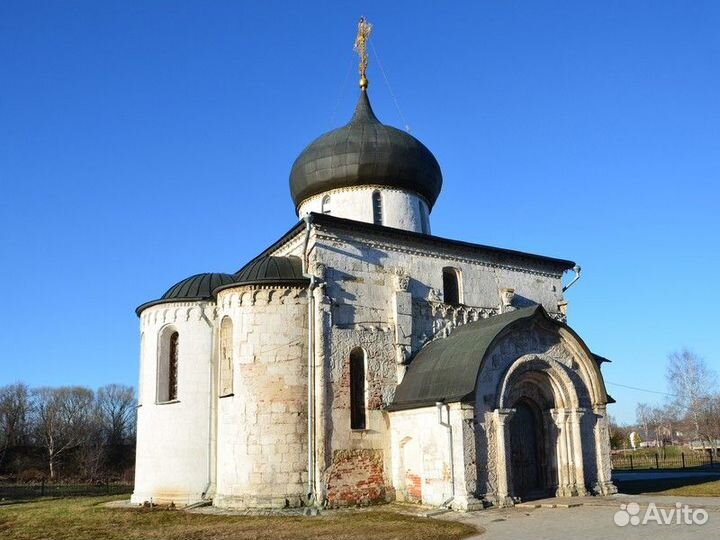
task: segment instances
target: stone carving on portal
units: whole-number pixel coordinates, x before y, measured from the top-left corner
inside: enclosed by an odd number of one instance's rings
[[[543,411],[542,427],[545,462],[541,487],[559,496],[576,496],[586,494],[588,485],[598,494],[613,494],[616,490],[611,480],[605,405],[591,405],[604,395],[592,394],[598,383],[592,381],[592,359],[580,356],[573,341],[565,342],[557,330],[537,322],[528,321],[515,327],[500,338],[484,359],[476,388],[475,414],[478,421],[475,434],[478,460],[478,494],[492,504],[510,504],[515,496],[507,426],[511,421],[515,404],[524,398],[533,402]]]
[[[486,462],[485,468],[486,490],[484,494],[486,498],[497,493],[497,466],[498,468],[496,433],[497,427],[495,423],[493,415],[486,412],[484,425],[485,445],[481,445],[480,448],[485,450]],[[480,480],[482,475],[478,475]]]

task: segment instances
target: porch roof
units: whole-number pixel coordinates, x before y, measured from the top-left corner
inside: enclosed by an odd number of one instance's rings
[[[551,318],[540,304],[465,324],[455,329],[449,337],[432,341],[419,351],[411,362],[401,383],[396,390],[394,401],[389,405],[388,410],[402,410],[432,405],[438,402],[474,402],[476,384],[482,362],[495,340],[509,328],[522,321],[537,317],[544,319],[559,327],[570,327]]]

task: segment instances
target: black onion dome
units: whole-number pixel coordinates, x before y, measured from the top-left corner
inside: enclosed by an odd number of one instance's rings
[[[151,306],[164,303],[175,302],[205,300],[213,298],[213,291],[217,288],[232,282],[234,278],[233,275],[225,273],[200,273],[184,279],[174,285],[164,293],[160,299],[145,303],[138,307],[135,311],[138,315],[145,309]]]
[[[252,260],[232,276],[232,281],[215,289],[215,293],[223,289],[241,285],[306,285],[309,279],[302,276],[302,264],[300,258],[295,256],[275,256],[263,255]]]
[[[378,185],[399,188],[415,192],[423,196],[432,208],[442,188],[442,175],[439,164],[432,153],[417,139],[404,131],[382,124],[374,114],[366,92],[362,90],[353,117],[347,125],[324,134],[309,145],[294,162],[290,176],[291,195],[296,206],[309,197],[336,188],[364,185]]]

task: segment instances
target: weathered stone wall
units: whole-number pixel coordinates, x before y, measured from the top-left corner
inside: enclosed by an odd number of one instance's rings
[[[458,247],[430,245],[418,238],[400,242],[395,238],[365,233],[346,233],[319,229],[315,235],[316,241],[313,257],[328,268],[329,294],[334,303],[335,325],[388,323],[394,282],[389,278],[398,268],[406,271],[409,278],[408,288],[414,302],[442,303],[443,267],[455,267],[461,274],[462,304],[477,308],[500,310],[500,291],[504,288],[514,288],[514,307],[525,307],[539,302],[550,313],[557,313],[562,296],[561,272],[549,264],[523,257],[497,253],[489,250],[485,253],[468,251]],[[423,319],[416,322],[431,325],[423,331],[431,335],[432,316],[418,314]]]
[[[218,296],[219,318],[230,317],[233,322],[233,395],[219,398],[218,429],[218,484],[214,504],[226,507],[280,507],[300,505],[306,492],[307,472],[307,370],[306,366],[307,314],[307,301],[304,288],[245,287],[222,290]]]
[[[328,477],[327,486],[327,500],[335,506],[371,502],[384,502],[392,491],[387,473],[387,418],[382,409],[390,400],[397,380],[393,349],[393,335],[388,331],[379,330],[373,331],[335,328],[326,334],[327,349],[326,370],[328,398],[324,411],[327,418],[322,444],[326,447],[324,476]],[[367,361],[366,378],[366,430],[350,429],[350,350],[360,346],[365,352]],[[344,482],[330,480],[339,470],[345,478]],[[364,467],[368,455],[372,455],[372,468]],[[350,469],[354,463],[357,467],[352,475]],[[353,459],[349,457],[366,456],[361,459]],[[354,492],[352,485],[358,487]]]
[[[142,337],[137,434],[137,444],[134,491],[131,500],[136,503],[152,500],[159,503],[185,504],[199,500],[211,486],[212,474],[212,445],[211,418],[213,399],[212,377],[214,372],[213,327],[216,321],[216,311],[214,302],[186,302],[162,304],[150,307],[142,312],[140,322]],[[157,403],[159,336],[164,332],[176,330],[179,335],[178,383],[177,400],[169,403]]]
[[[397,499],[403,501],[440,505],[450,497],[452,487],[450,481],[450,456],[446,428],[438,424],[438,413],[436,407],[423,408],[390,413],[392,445],[392,479]]]
[[[448,495],[447,470],[431,457],[417,476],[421,483],[393,473],[399,454],[391,444],[388,415],[382,411],[392,400],[405,368],[401,364],[430,339],[447,335],[458,325],[499,313],[501,309],[500,289],[507,287],[515,288],[518,307],[536,301],[555,313],[561,298],[561,274],[541,264],[534,265],[526,259],[502,260],[493,253],[486,256],[461,254],[455,249],[429,248],[418,242],[403,245],[377,236],[367,237],[360,233],[344,234],[315,228],[309,245],[311,256],[310,268],[324,280],[324,308],[326,315],[318,331],[318,339],[323,339],[323,363],[328,395],[322,406],[327,419],[320,440],[322,475],[331,479],[338,469],[353,480],[342,484],[328,480],[326,498],[336,504],[366,501],[372,492],[380,500],[394,496],[394,487],[401,486],[401,498],[421,499],[432,504],[443,503]],[[367,357],[367,430],[350,430],[349,371],[349,353],[356,347],[362,347]],[[358,450],[373,451],[382,464],[385,490],[367,490],[376,471],[364,471],[360,465],[351,473],[352,462],[344,458],[338,463],[337,456]],[[442,303],[442,270],[446,265],[458,268],[462,276],[463,300],[468,307],[451,307]],[[432,429],[424,419],[411,428],[429,429],[423,451],[441,457],[447,436],[444,428],[438,427],[435,409],[430,413]],[[467,505],[474,491],[475,471],[467,473],[458,471],[461,505]],[[464,436],[475,439],[470,419],[456,430],[458,449],[462,449]],[[472,457],[458,455],[458,463],[472,459],[471,470],[475,467],[473,448]]]
[[[371,503],[395,498],[441,505],[451,493],[447,429],[439,425],[435,408],[389,414],[383,409],[392,402],[396,386],[404,376],[405,364],[428,340],[449,335],[456,326],[503,311],[499,290],[514,287],[517,308],[536,301],[555,314],[562,299],[560,273],[551,265],[525,257],[430,244],[421,237],[404,239],[355,231],[328,230],[314,225],[308,247],[310,268],[324,283],[314,291],[317,418],[316,449],[319,499],[335,506]],[[137,479],[134,501],[149,499],[188,502],[213,492],[215,505],[240,507],[300,505],[307,492],[307,298],[305,289],[243,286],[220,291],[217,303],[195,303],[154,306],[143,311]],[[456,505],[467,508],[476,480],[473,418],[458,404],[449,417],[453,427]],[[164,325],[177,323],[181,338],[179,403],[155,405],[157,335]],[[350,429],[349,351],[360,346],[366,354],[366,429]],[[442,268],[455,267],[462,276],[463,306],[448,306],[442,299]],[[404,192],[389,190],[384,202],[385,216],[421,208],[417,198],[410,200]],[[277,247],[277,255],[302,254],[304,233]],[[348,209],[357,201],[372,221],[371,191],[353,191]],[[396,217],[398,227],[419,231],[419,214]],[[232,339],[220,342],[219,329],[222,318],[229,317]],[[217,398],[220,350],[222,351],[223,397]],[[406,202],[391,203],[394,196],[406,197]],[[343,201],[334,195],[332,205]]]

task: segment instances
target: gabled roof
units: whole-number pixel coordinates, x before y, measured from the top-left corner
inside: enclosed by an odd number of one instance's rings
[[[280,238],[242,268],[236,274],[208,273],[194,275],[179,282],[169,289],[162,298],[142,304],[135,310],[138,317],[144,309],[161,303],[198,300],[212,298],[215,292],[231,284],[269,283],[280,276],[279,284],[301,284],[306,282],[301,276],[299,259],[291,256],[276,258],[289,259],[289,263],[273,261],[274,254],[278,249],[304,231],[306,221],[300,220]],[[310,213],[309,219],[312,224],[331,229],[382,236],[390,240],[448,249],[472,255],[488,255],[549,265],[555,272],[562,272],[576,266],[573,261],[544,256],[513,250],[466,242],[332,216],[327,214]],[[210,283],[211,287],[209,295],[206,288],[194,296],[182,297],[178,295],[181,290],[191,290],[200,283]],[[277,274],[273,279],[272,274]]]
[[[308,214],[311,224],[338,230],[345,230],[349,232],[359,232],[382,236],[392,239],[409,242],[415,241],[427,246],[454,249],[458,251],[480,255],[484,254],[510,257],[516,259],[525,259],[532,262],[544,263],[554,267],[559,272],[571,269],[576,265],[574,261],[503,248],[467,242],[400,229],[323,214],[313,213]],[[302,233],[305,227],[305,223],[302,219],[292,227],[280,238],[261,253],[258,257],[273,253],[288,241]]]

